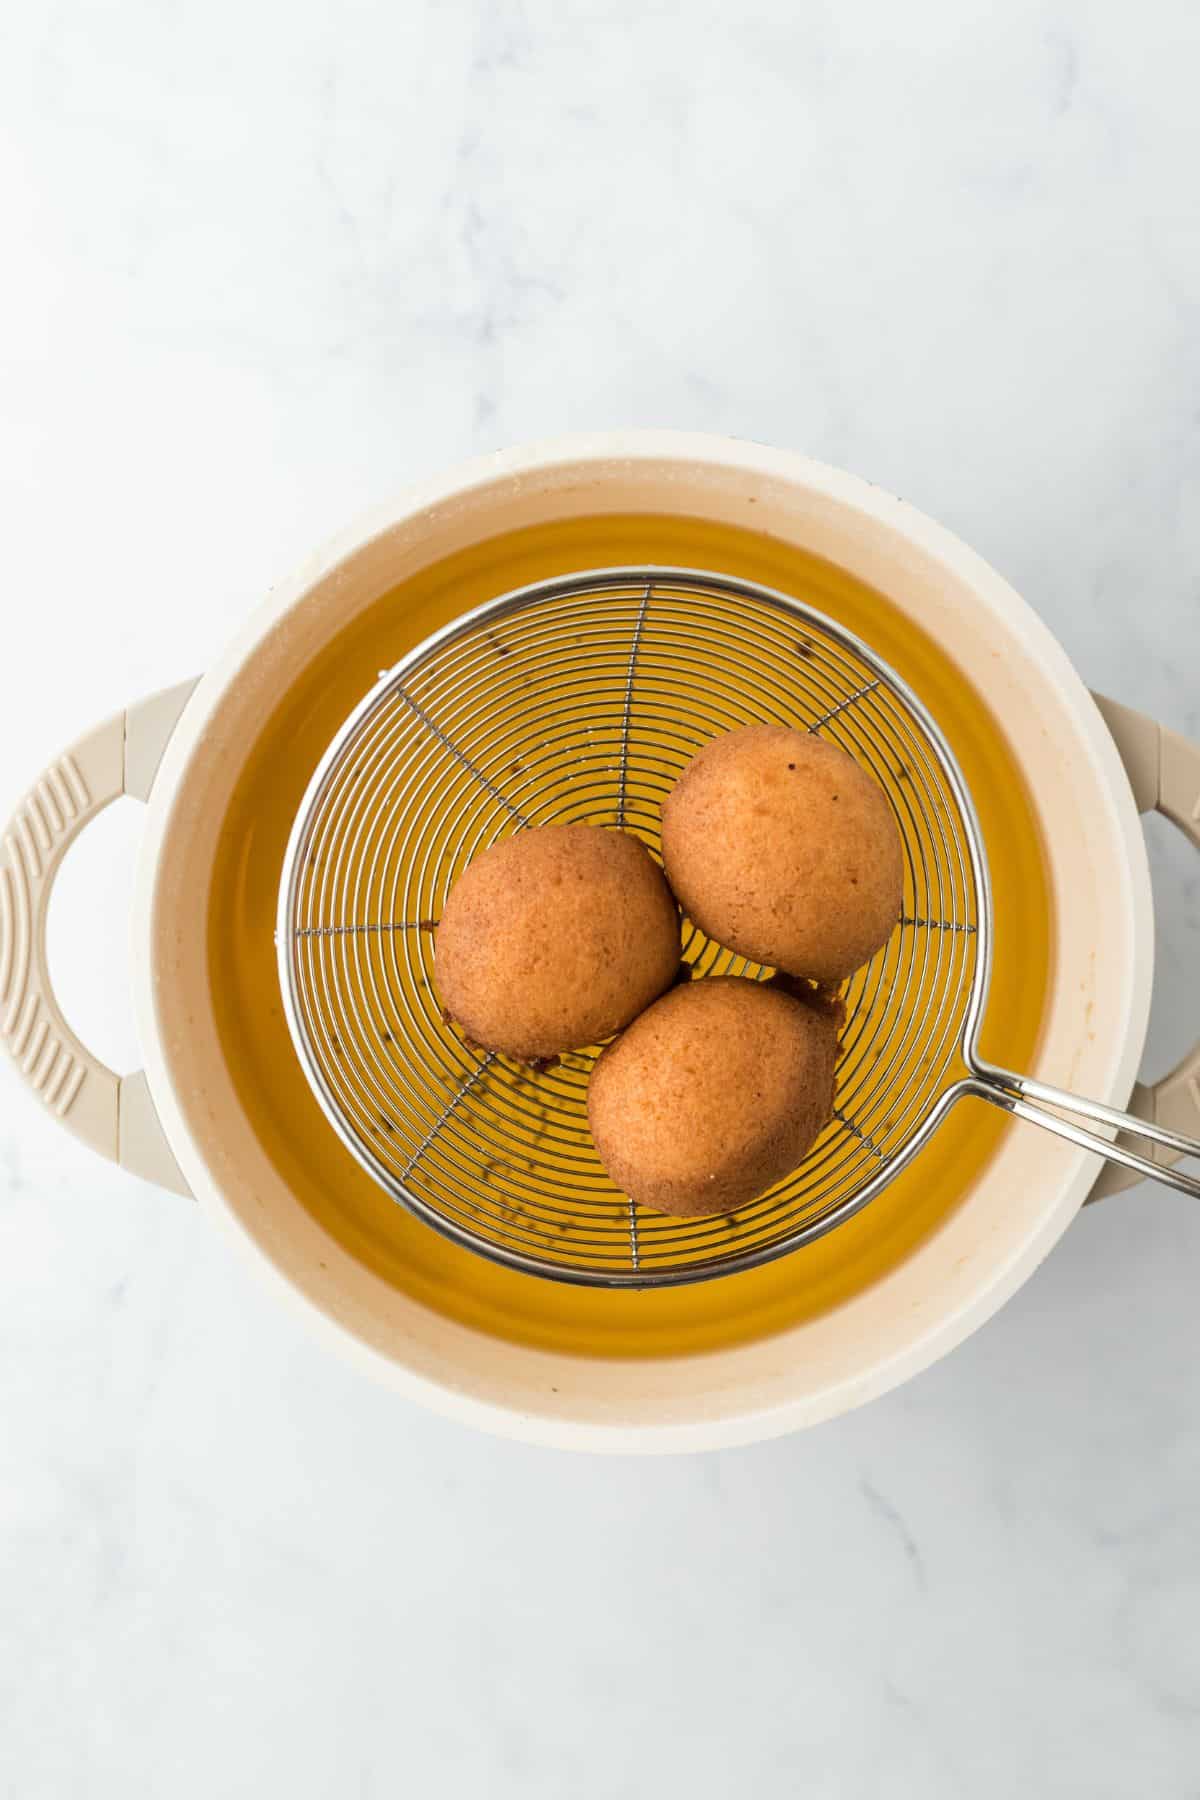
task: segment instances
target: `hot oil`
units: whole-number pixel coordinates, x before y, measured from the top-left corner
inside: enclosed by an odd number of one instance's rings
[[[997,967],[1021,969],[1020,981],[994,983],[986,1017],[982,1049],[1002,1066],[1027,1067],[1033,1063],[1050,970],[1052,919],[1035,818],[1017,765],[993,719],[937,646],[879,594],[823,561],[763,535],[700,520],[609,516],[559,522],[505,535],[441,562],[375,602],[291,688],[263,729],[240,777],[214,869],[207,922],[214,1008],[232,1079],[257,1137],[298,1199],[339,1243],[397,1289],[461,1322],[506,1338],[586,1355],[666,1355],[709,1350],[786,1328],[826,1311],[887,1274],[939,1225],[993,1154],[1007,1123],[997,1112],[968,1102],[956,1108],[912,1166],[861,1214],[812,1245],[761,1270],[692,1287],[645,1294],[582,1290],[508,1272],[454,1246],[392,1202],[342,1146],[312,1098],[282,1016],[272,945],[279,875],[286,840],[312,768],[351,708],[404,651],[464,610],[513,587],[567,571],[621,564],[668,563],[721,570],[791,592],[859,634],[907,679],[939,719],[963,768],[980,815],[993,877]]]

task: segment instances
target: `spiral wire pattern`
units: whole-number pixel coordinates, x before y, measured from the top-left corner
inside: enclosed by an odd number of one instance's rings
[[[914,1155],[949,1103],[986,986],[989,928],[986,870],[974,815],[949,749],[914,695],[864,644],[797,599],[717,574],[644,567],[562,577],[492,601],[429,639],[387,672],[346,723],[315,773],[291,836],[281,886],[277,952],[292,1038],[319,1101],[347,1146],[394,1198],[465,1246],[526,1272],[589,1284],[644,1287],[691,1281],[755,1266],[818,1236],[860,1208]],[[539,825],[585,822],[630,829],[658,854],[662,802],[689,759],[712,737],[760,721],[810,729],[850,753],[886,792],[905,845],[904,911],[887,945],[845,985],[846,1017],[835,1114],[802,1165],[764,1196],[724,1217],[673,1219],[635,1206],[611,1187],[586,1125],[587,1080],[598,1045],[536,1070],[472,1048],[442,1016],[434,973],[435,930],[450,886],[474,856],[504,836]],[[685,921],[683,955],[694,977],[727,972],[762,979],[773,972],[731,954]]]

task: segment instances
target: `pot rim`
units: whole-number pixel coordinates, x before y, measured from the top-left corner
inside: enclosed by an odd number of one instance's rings
[[[172,827],[174,802],[186,770],[223,696],[265,637],[320,580],[398,523],[473,492],[550,470],[593,472],[600,466],[674,463],[776,479],[792,490],[801,489],[897,534],[966,583],[997,624],[1054,681],[1096,778],[1097,796],[1126,852],[1122,868],[1129,928],[1124,1039],[1113,1050],[1103,1100],[1123,1105],[1132,1089],[1148,1024],[1153,958],[1153,916],[1147,852],[1132,794],[1114,742],[1080,675],[1051,631],[1004,579],[953,533],[873,483],[799,454],[710,434],[655,430],[578,434],[541,441],[470,459],[403,490],[328,541],[257,606],[201,679],[169,741],[150,798],[132,903],[134,943],[153,943],[157,870]],[[159,1027],[153,955],[139,954],[133,960],[136,1011],[149,1085],[166,1136],[194,1195],[244,1249],[275,1292],[284,1291],[325,1339],[375,1375],[437,1412],[490,1431],[543,1445],[623,1452],[671,1452],[720,1448],[777,1436],[867,1401],[932,1363],[998,1310],[1057,1242],[1090,1189],[1096,1171],[1091,1153],[1073,1149],[1057,1195],[1028,1236],[966,1303],[941,1314],[903,1346],[820,1392],[700,1418],[632,1424],[572,1408],[569,1395],[540,1413],[499,1403],[401,1364],[339,1322],[257,1243],[214,1177],[177,1098],[169,1057]]]

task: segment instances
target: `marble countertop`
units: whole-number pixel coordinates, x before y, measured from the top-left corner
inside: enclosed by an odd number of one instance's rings
[[[796,445],[902,493],[978,546],[1044,614],[1091,684],[1200,734],[1200,111],[1200,12],[1187,0],[937,0],[665,5],[625,0],[213,1],[205,7],[63,1],[8,11],[0,60],[0,161],[6,273],[0,292],[0,446],[6,642],[0,785],[9,798],[89,720],[201,668],[259,596],[325,536],[412,477],[475,450],[575,428],[667,424]],[[923,1800],[1200,1796],[1200,1209],[1146,1187],[1091,1210],[999,1318],[924,1377],[854,1416],[776,1444],[687,1460],[597,1462],[486,1439],[415,1410],[326,1355],[181,1203],[109,1170],[56,1130],[5,1070],[0,1078],[0,1796],[465,1796],[593,1800],[657,1793]],[[138,819],[130,803],[88,833],[66,868],[51,949],[74,1019],[111,1061],[136,1063],[120,931]],[[1160,960],[1148,1066],[1158,1072],[1189,1042],[1200,1016],[1200,866],[1153,829]]]

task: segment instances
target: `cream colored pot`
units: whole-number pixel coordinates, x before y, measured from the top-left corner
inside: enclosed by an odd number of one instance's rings
[[[696,1450],[776,1435],[862,1403],[943,1355],[996,1310],[1049,1251],[1097,1181],[1096,1158],[1035,1131],[998,1123],[994,1149],[947,1194],[932,1224],[894,1255],[788,1318],[779,1284],[811,1282],[802,1251],[777,1268],[770,1306],[734,1278],[708,1287],[704,1328],[670,1296],[554,1295],[554,1312],[539,1313],[541,1283],[505,1273],[509,1288],[484,1291],[461,1250],[406,1284],[404,1262],[425,1257],[419,1226],[399,1213],[323,1214],[315,1167],[326,1147],[291,1163],[263,1124],[276,1100],[263,1080],[260,1109],[237,1054],[240,1032],[258,1028],[262,1002],[237,989],[239,960],[219,934],[258,930],[251,919],[213,914],[219,860],[257,852],[236,800],[275,716],[322,662],[356,682],[370,650],[363,623],[386,594],[398,619],[411,588],[410,639],[428,631],[434,604],[454,605],[456,570],[489,571],[487,545],[582,520],[654,518],[758,535],[774,555],[793,548],[857,584],[938,648],[970,702],[984,708],[1023,776],[1036,826],[1053,932],[1031,1075],[1114,1104],[1193,1134],[1200,1130],[1200,1084],[1194,1059],[1154,1091],[1134,1085],[1149,1010],[1154,923],[1139,812],[1158,806],[1196,837],[1200,815],[1200,752],[1135,713],[1091,697],[1046,627],[993,571],[937,524],[862,481],[787,453],[695,435],[652,433],[576,438],[486,457],[421,486],[333,545],[267,600],[203,679],[136,705],[83,738],[47,769],[14,815],[0,859],[0,1029],[24,1077],[66,1127],[125,1168],[195,1198],[324,1334],[407,1395],[473,1424],[543,1443],[612,1451]],[[146,1070],[120,1079],[75,1039],[50,987],[43,946],[48,897],[64,850],[95,813],[124,792],[148,801],[134,918],[136,999]],[[296,725],[275,771],[282,796],[302,792],[319,750]],[[610,1344],[598,1312],[585,1343],[567,1309],[604,1304],[643,1308]],[[498,551],[491,591],[515,585]],[[718,1314],[743,1322],[722,1342]],[[263,966],[274,970],[269,934],[260,947]]]

